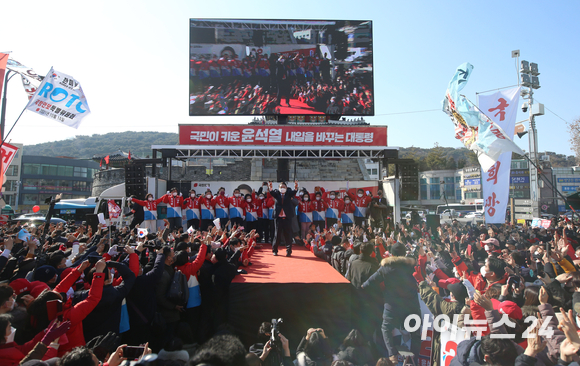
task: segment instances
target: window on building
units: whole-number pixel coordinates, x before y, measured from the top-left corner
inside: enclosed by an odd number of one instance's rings
[[[466,192],[465,194],[465,198],[468,199],[477,199],[481,198],[480,196],[480,192]]]
[[[456,189],[455,194],[455,198],[457,201],[461,201],[462,199],[461,189]]]
[[[16,191],[17,183],[17,181],[13,180],[7,180],[3,186],[5,189],[5,191]]]
[[[452,182],[452,184],[447,184],[447,182],[444,186],[445,194],[445,196],[449,199],[454,197],[455,193],[455,186]]]
[[[427,185],[425,184],[421,184],[420,189],[420,199],[423,200],[427,200],[428,198],[427,189]]]
[[[87,168],[85,167],[74,167],[74,172],[73,176],[75,177],[79,177],[86,178],[87,176]]]
[[[431,184],[430,187],[430,199],[439,199],[441,198],[440,185],[441,184]]]
[[[34,205],[39,203],[39,201],[38,194],[24,194],[23,197],[23,202],[21,202],[25,205]]]
[[[58,172],[58,166],[56,165],[42,164],[41,167],[41,174],[44,175],[49,175],[56,176]]]
[[[457,184],[461,183],[461,176],[456,176],[455,179],[455,183]]]
[[[434,178],[430,178],[430,183],[433,184],[438,184],[440,183],[440,179],[437,177],[432,177]]]
[[[6,172],[6,175],[9,176],[18,176],[18,173],[19,169],[18,165],[10,165]]]
[[[25,174],[36,175],[41,174],[40,164],[23,164],[23,174]]]

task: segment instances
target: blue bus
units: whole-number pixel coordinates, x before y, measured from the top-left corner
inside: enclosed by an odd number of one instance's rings
[[[79,199],[61,200],[60,202],[56,203],[54,208],[55,210],[54,216],[65,220],[70,221],[74,220],[76,224],[79,224],[86,220],[86,215],[94,213],[96,205],[95,197],[90,197],[86,199]]]

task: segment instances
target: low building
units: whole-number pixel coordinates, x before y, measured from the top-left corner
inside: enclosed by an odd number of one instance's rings
[[[56,157],[32,156],[24,155],[22,158],[21,185],[19,193],[19,203],[23,212],[28,210],[35,205],[43,205],[46,199],[57,194],[62,193],[62,199],[88,198],[91,194],[94,173],[99,169],[99,164],[91,160],[84,160],[65,157]]]

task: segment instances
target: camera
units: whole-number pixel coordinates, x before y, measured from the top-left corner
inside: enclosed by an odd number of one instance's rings
[[[522,112],[524,112],[524,113],[528,111],[528,103],[526,102],[524,102],[521,107]]]
[[[154,240],[152,240],[143,246],[146,248],[153,249],[157,250],[162,248],[163,247],[162,243],[158,242]]]
[[[283,321],[282,317],[278,319],[272,319],[271,324],[270,340],[273,348],[277,348],[280,350],[282,349],[279,334],[280,336],[280,326],[283,322]]]

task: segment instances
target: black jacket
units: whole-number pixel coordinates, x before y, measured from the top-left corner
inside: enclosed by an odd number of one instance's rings
[[[106,264],[114,268],[120,275],[123,280],[120,285],[116,286],[108,285],[103,287],[103,291],[101,299],[93,311],[89,313],[83,321],[83,328],[85,340],[90,340],[94,337],[112,332],[119,333],[122,302],[127,296],[135,281],[135,275],[126,265],[118,262],[111,261]],[[84,290],[75,295],[75,302],[82,301],[88,297],[89,290]]]
[[[132,290],[127,297],[127,308],[129,315],[130,324],[140,325],[151,324],[155,314],[157,306],[155,299],[156,293],[156,286],[163,275],[165,255],[159,253],[154,260],[153,269],[146,273],[137,277]]]
[[[288,188],[284,195],[282,200],[282,195],[279,190],[270,191],[270,195],[274,198],[275,202],[274,218],[278,218],[282,209],[283,209],[287,219],[295,218],[295,213],[294,206],[292,202],[292,198],[294,198],[296,194],[296,191]]]
[[[164,264],[164,270],[158,283],[156,287],[156,293],[157,307],[158,311],[163,317],[167,323],[171,323],[179,321],[180,317],[179,311],[175,308],[176,304],[172,302],[167,299],[166,295],[172,282],[175,271],[173,267],[168,265]]]
[[[360,289],[365,281],[367,281],[371,275],[375,273],[379,267],[379,265],[376,259],[371,257],[361,255],[359,258],[354,260],[351,264],[348,273],[347,278],[352,284],[355,288]]]
[[[381,267],[362,285],[363,289],[372,288],[371,291],[380,291],[379,283],[384,283],[384,289],[383,293],[384,301],[384,311],[393,312],[397,312],[406,314],[411,313],[415,314],[420,312],[417,288],[417,283],[413,275],[415,262],[414,258],[394,256],[386,258],[381,261]]]

